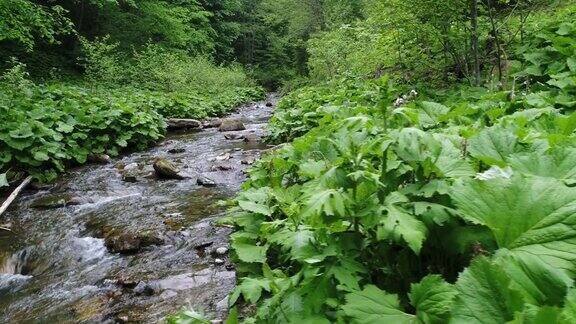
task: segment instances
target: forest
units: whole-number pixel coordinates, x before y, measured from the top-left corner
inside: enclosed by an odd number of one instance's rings
[[[242,159],[242,188],[220,190],[211,204],[191,206],[215,217],[210,226],[224,230],[225,249],[195,238],[206,252],[210,269],[233,272],[233,286],[225,291],[224,311],[190,292],[187,303],[173,302],[169,310],[156,311],[166,323],[527,323],[576,323],[576,0],[0,0],[0,195],[3,200],[28,176],[34,184],[0,221],[2,230],[19,232],[3,223],[28,224],[16,218],[41,189],[58,183],[104,156],[120,161],[134,154],[158,154],[155,147],[181,140],[166,129],[169,119],[209,121],[221,118],[223,135],[206,145],[218,149],[227,139],[240,145],[202,160],[215,161],[210,175],[236,167],[221,164],[237,161],[261,126],[266,128],[256,156]],[[37,293],[0,273],[0,309],[10,310],[3,321],[48,320],[72,321],[152,322],[151,317],[140,318],[132,313],[130,298],[163,297],[151,283],[139,293],[140,282],[115,284],[124,296],[98,299],[102,308],[121,300],[130,310],[113,308],[103,319],[81,304],[96,294],[78,296],[71,303],[84,307],[70,318],[47,306],[49,298],[38,303],[48,311],[20,318],[18,296]],[[239,112],[241,117],[270,113],[269,122],[249,120],[240,135],[223,130],[226,116]],[[172,186],[180,198],[198,189],[196,183],[188,187],[176,181],[145,182],[152,197]],[[0,234],[0,267],[5,253],[12,254],[41,240],[14,239]],[[129,257],[152,259],[150,252],[163,246],[156,242]],[[127,226],[158,230],[150,221],[140,217]],[[94,219],[70,219],[86,234]],[[110,273],[86,284],[103,290]],[[169,275],[181,275],[171,263],[163,262]],[[198,186],[218,186],[218,174],[214,183],[198,179]],[[156,206],[140,207],[145,215],[157,213]],[[191,230],[200,221],[196,218],[178,230]],[[21,275],[44,276],[38,267]],[[50,223],[58,224],[57,215],[47,214]],[[206,258],[196,244],[190,251]],[[166,291],[181,292],[173,283]],[[70,215],[84,213],[80,205]]]

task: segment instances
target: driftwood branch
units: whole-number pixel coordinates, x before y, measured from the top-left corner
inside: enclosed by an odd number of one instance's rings
[[[22,190],[31,182],[32,178],[32,176],[28,176],[10,195],[2,205],[0,208],[0,216],[4,213]]]

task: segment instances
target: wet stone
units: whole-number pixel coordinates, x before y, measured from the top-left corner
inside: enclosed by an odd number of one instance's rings
[[[180,180],[185,178],[179,174],[180,171],[169,161],[165,159],[161,158],[155,158],[153,165],[156,174],[159,178],[170,179],[175,179]]]
[[[224,247],[220,247],[216,249],[215,252],[218,255],[224,255],[228,253],[228,248]]]
[[[168,119],[167,122],[168,130],[180,130],[193,129],[200,128],[202,127],[202,123],[200,121],[192,119],[179,119],[171,118],[173,119]]]
[[[245,139],[245,136],[241,134],[234,133],[224,134],[225,139],[230,140],[234,140]]]
[[[243,122],[239,119],[232,118],[223,119],[218,131],[224,132],[235,131],[245,130],[246,128]]]
[[[146,283],[141,281],[133,288],[133,292],[136,294],[141,295],[153,295],[154,293],[154,289],[150,285]]]
[[[89,198],[76,197],[70,194],[59,194],[57,195],[51,195],[40,198],[32,202],[31,207],[39,209],[51,209],[60,208],[68,206],[72,206],[81,205],[94,202]]]
[[[248,134],[244,136],[244,141],[251,143],[258,142],[262,139],[260,137],[254,134]]]
[[[186,152],[186,149],[182,148],[173,148],[169,150],[168,149],[168,153],[173,154],[178,154]]]
[[[217,185],[215,181],[205,176],[199,176],[197,180],[197,184],[201,186],[208,187],[214,187]]]

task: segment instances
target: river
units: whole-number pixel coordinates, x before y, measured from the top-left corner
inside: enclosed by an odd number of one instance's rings
[[[23,322],[41,323],[52,322],[158,322],[185,306],[200,310],[219,318],[224,317],[227,309],[227,296],[235,284],[236,274],[227,254],[229,228],[217,226],[216,222],[225,212],[219,201],[233,197],[246,177],[244,172],[266,147],[262,142],[272,110],[268,105],[276,103],[277,98],[271,94],[267,100],[244,106],[228,118],[242,119],[246,127],[244,131],[221,132],[216,128],[168,135],[165,140],[147,151],[125,155],[106,164],[79,167],[68,172],[56,183],[47,188],[25,190],[0,221],[11,226],[13,233],[0,238],[0,322],[10,323]],[[183,180],[160,180],[155,177],[152,162],[158,157],[167,159],[176,165],[187,178]],[[214,181],[215,186],[198,186],[197,177],[205,177]],[[132,177],[128,179],[125,174],[129,168]]]

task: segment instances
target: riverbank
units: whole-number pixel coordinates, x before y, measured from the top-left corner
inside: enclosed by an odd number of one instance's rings
[[[265,128],[272,109],[267,103],[276,103],[276,97],[270,96],[267,100],[242,107],[227,119],[242,122],[247,129],[227,132],[212,128],[170,135],[158,145],[146,151],[130,154],[103,165],[90,165],[73,169],[52,186],[39,191],[26,191],[3,218],[13,228],[13,236],[0,241],[0,264],[4,273],[0,275],[0,307],[6,310],[0,320],[9,322],[39,319],[57,321],[155,321],[186,306],[205,310],[218,317],[227,311],[226,297],[235,284],[235,271],[227,256],[229,228],[213,226],[225,209],[217,204],[218,200],[232,198],[245,178],[244,170],[255,161],[267,146],[260,141],[266,134]],[[161,180],[154,177],[153,162],[158,156],[174,163],[187,178],[183,180]],[[72,205],[58,204],[37,208],[31,207],[41,199],[74,200]],[[200,177],[214,182],[199,185]],[[126,168],[135,178],[126,179]]]

